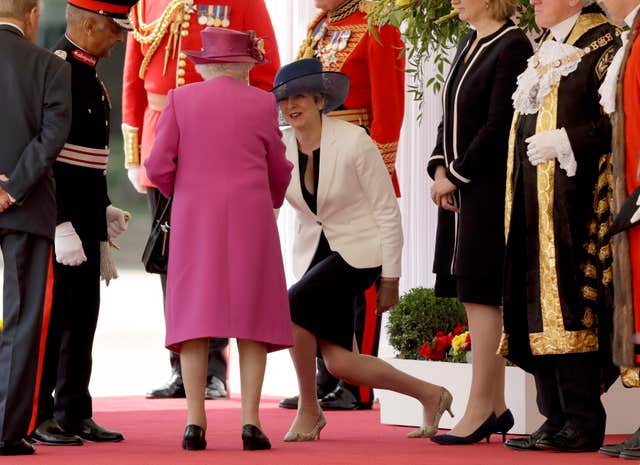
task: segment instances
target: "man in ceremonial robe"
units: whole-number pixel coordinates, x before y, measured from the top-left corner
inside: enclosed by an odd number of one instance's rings
[[[400,194],[395,168],[399,137],[404,115],[405,84],[404,75],[404,58],[399,56],[404,47],[398,28],[387,25],[378,30],[379,41],[369,32],[366,0],[315,0],[315,5],[322,11],[311,23],[297,58],[319,57],[325,71],[338,71],[346,74],[350,81],[349,93],[343,105],[328,115],[365,127],[377,146],[390,174],[397,196]],[[329,374],[322,361],[318,359],[318,392],[324,410],[370,409],[373,401],[373,393],[370,388],[346,385]],[[355,305],[356,338],[360,353],[376,356],[378,351],[381,318],[376,315],[376,290],[374,285]],[[297,408],[297,397],[282,400],[280,406],[286,408]]]
[[[527,69],[519,78],[519,85],[513,97],[516,111],[510,137],[505,205],[504,335],[500,346],[501,354],[535,376],[538,406],[546,421],[530,437],[507,440],[507,446],[516,449],[547,449],[576,452],[599,450],[604,436],[606,415],[600,399],[601,387],[607,388],[617,375],[610,361],[611,248],[606,239],[609,222],[611,126],[599,103],[598,89],[619,46],[619,30],[609,22],[597,5],[584,6],[582,0],[533,0],[537,24],[546,29]]]
[[[143,163],[150,154],[155,136],[155,128],[166,101],[166,95],[171,89],[203,80],[182,51],[202,49],[200,31],[206,27],[220,27],[243,31],[251,30],[264,39],[268,64],[256,67],[250,71],[250,84],[265,90],[271,90],[276,72],[280,66],[278,47],[270,18],[264,0],[227,0],[219,2],[215,0],[141,0],[131,14],[135,29],[128,37],[125,59],[123,83],[123,129],[125,152],[125,163],[130,181],[138,192],[146,192],[150,210],[153,218],[163,211],[167,201],[149,181],[146,175]],[[227,364],[225,352],[228,339],[210,339],[207,381],[206,398],[226,397]],[[151,398],[185,397],[182,381],[179,356],[171,351],[170,358],[172,374],[167,385],[151,391],[147,396]],[[166,290],[166,274],[161,274],[163,297]],[[202,134],[202,144],[215,143]]]
[[[640,153],[640,50],[638,35],[640,28],[640,0],[600,0],[613,20],[630,28],[622,37],[624,47],[619,50],[608,72],[607,78],[601,89],[606,111],[612,114],[613,132],[613,203],[615,215],[619,214],[623,203],[639,188],[638,165]],[[627,387],[640,387],[640,226],[636,225],[615,235],[613,241],[614,324],[613,355],[614,363],[620,367],[622,383]],[[640,428],[622,443],[605,445],[600,450],[603,454],[629,459],[640,459]],[[640,214],[640,206],[635,202],[632,209],[632,217]]]

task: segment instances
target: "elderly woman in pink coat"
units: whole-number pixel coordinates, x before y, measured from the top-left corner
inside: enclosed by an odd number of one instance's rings
[[[253,65],[264,62],[262,48],[251,34],[219,28],[207,28],[202,32],[203,52],[186,52],[206,81],[178,88],[168,94],[167,105],[160,118],[152,154],[145,164],[149,178],[166,197],[173,196],[166,302],[166,347],[180,353],[187,400],[188,416],[182,447],[186,450],[206,449],[204,397],[207,367],[208,337],[237,337],[240,360],[242,404],[242,439],[245,450],[270,449],[270,442],[262,431],[259,418],[259,404],[267,352],[291,347],[293,340],[285,278],[273,209],[281,206],[291,176],[292,164],[287,161],[278,125],[276,103],[273,95],[248,85],[248,74]]]

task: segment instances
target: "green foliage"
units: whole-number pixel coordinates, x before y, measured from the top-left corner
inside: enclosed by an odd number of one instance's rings
[[[398,305],[390,311],[387,327],[390,343],[398,353],[398,358],[409,359],[417,359],[422,358],[418,353],[418,349],[426,342],[432,340],[438,331],[450,332],[457,325],[466,322],[466,315],[463,305],[453,298],[440,298],[435,296],[433,289],[415,288],[410,290],[400,298]]]
[[[424,90],[430,88],[437,94],[442,88],[449,62],[449,51],[458,45],[464,34],[469,30],[467,24],[460,21],[455,14],[450,15],[451,9],[451,0],[373,0],[368,15],[370,31],[377,37],[376,27],[390,25],[401,28],[407,49],[407,72],[412,78],[409,84],[409,90],[420,105],[420,115],[424,96]],[[528,0],[519,0],[519,9],[517,15],[519,25],[527,32],[538,29],[534,21],[533,9]],[[432,58],[436,71],[433,76],[424,76],[424,63]]]

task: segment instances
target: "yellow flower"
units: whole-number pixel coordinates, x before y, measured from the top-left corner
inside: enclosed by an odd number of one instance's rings
[[[409,6],[412,2],[414,0],[396,0],[395,2],[395,6],[399,8],[406,7],[404,6]]]
[[[3,325],[3,320],[0,320],[0,332],[2,331]]]
[[[457,353],[461,351],[461,345],[465,343],[468,331],[465,332],[460,334],[453,337],[451,345],[454,352],[455,353]]]

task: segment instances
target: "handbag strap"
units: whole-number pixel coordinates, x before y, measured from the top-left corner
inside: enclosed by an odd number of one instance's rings
[[[158,217],[157,219],[158,223],[161,223],[167,221],[166,217],[170,210],[173,199],[173,195],[169,197],[167,202],[161,213]]]

